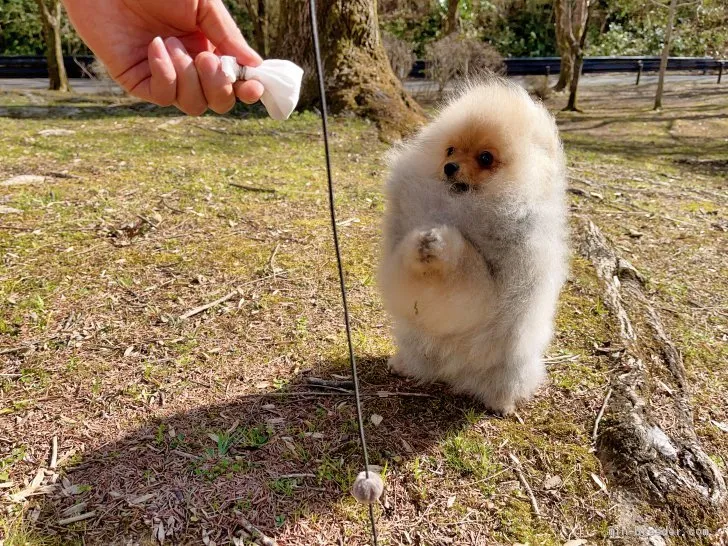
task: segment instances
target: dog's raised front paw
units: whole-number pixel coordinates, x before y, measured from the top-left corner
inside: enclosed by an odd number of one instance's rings
[[[409,250],[409,261],[411,266],[420,271],[425,272],[440,271],[448,267],[454,267],[463,249],[464,241],[461,234],[454,228],[447,226],[442,226],[424,230],[418,230],[410,233],[409,240],[406,244]]]
[[[441,255],[445,244],[440,229],[435,228],[420,233],[419,235],[418,248],[419,260],[424,263],[430,263]]]

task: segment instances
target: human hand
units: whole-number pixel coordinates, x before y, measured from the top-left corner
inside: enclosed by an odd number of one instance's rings
[[[263,87],[258,81],[242,81],[231,84],[223,74],[218,55],[234,55],[240,65],[257,66],[263,60],[246,42],[221,0],[102,0],[63,0],[69,17],[81,37],[108,69],[110,76],[132,95],[162,106],[174,105],[187,114],[200,115],[209,108],[218,113],[228,112],[234,105],[236,96],[246,103],[255,103],[263,93]]]

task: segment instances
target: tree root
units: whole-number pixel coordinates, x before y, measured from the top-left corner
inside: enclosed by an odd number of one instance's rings
[[[604,302],[615,319],[621,344],[625,348],[617,352],[610,373],[611,396],[606,407],[596,440],[597,453],[611,481],[622,489],[617,494],[623,500],[649,503],[665,514],[670,527],[683,530],[705,528],[715,533],[728,518],[728,495],[725,481],[716,465],[704,451],[694,429],[689,388],[681,355],[667,335],[658,314],[644,293],[644,278],[630,263],[617,255],[597,226],[587,219],[580,227],[578,247],[581,254],[591,261],[602,284]],[[633,513],[624,524],[629,525],[651,525]]]

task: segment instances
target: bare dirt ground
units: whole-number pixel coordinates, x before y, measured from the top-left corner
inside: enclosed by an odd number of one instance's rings
[[[347,492],[362,464],[351,393],[310,386],[310,377],[347,380],[348,369],[326,201],[320,127],[317,117],[307,113],[280,124],[242,110],[229,117],[189,118],[115,97],[60,97],[40,92],[0,94],[0,445],[0,527],[5,546],[52,544],[244,544],[246,520],[283,545],[369,544],[367,513]],[[383,146],[371,125],[342,118],[333,123],[333,153],[341,233],[363,389],[371,463],[382,467],[388,490],[375,511],[381,544],[604,544],[617,515],[611,485],[594,453],[592,432],[605,395],[615,324],[601,301],[599,285],[590,263],[576,255],[561,301],[556,336],[548,355],[549,382],[517,416],[498,419],[468,399],[451,396],[441,386],[422,387],[389,376],[384,362],[393,349],[374,281],[382,210]],[[728,87],[702,82],[669,86],[663,113],[650,111],[652,87],[619,86],[585,89],[581,103],[584,114],[557,114],[569,158],[573,217],[590,216],[648,279],[649,294],[686,362],[699,438],[725,475],[728,463]],[[537,517],[510,455],[516,455],[542,515]],[[566,100],[555,96],[549,103],[556,111]],[[717,528],[704,541],[718,543]]]

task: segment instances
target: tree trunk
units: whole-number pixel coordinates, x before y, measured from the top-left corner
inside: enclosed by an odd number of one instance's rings
[[[566,89],[570,85],[574,69],[574,61],[570,49],[566,49],[561,51],[561,57],[559,78],[553,89],[556,92],[560,92]]]
[[[555,0],[554,5],[556,39],[561,58],[559,77],[558,81],[554,87],[554,91],[559,92],[567,88],[570,84],[573,72],[574,62],[568,37],[569,31],[571,27],[571,5],[569,0]]]
[[[263,58],[267,58],[269,53],[268,34],[268,15],[267,11],[266,0],[257,0],[257,8],[253,15],[251,8],[251,17],[254,23],[253,30],[256,48]]]
[[[333,113],[350,112],[374,120],[384,140],[391,140],[414,131],[424,119],[422,110],[403,88],[401,83],[392,70],[379,35],[375,0],[321,0],[317,3],[322,57],[328,106]],[[305,69],[299,104],[303,107],[319,106],[309,15],[306,0],[281,0],[279,28],[272,56],[291,59]]]
[[[589,0],[577,0],[577,2],[572,20],[572,28],[568,35],[568,38],[571,45],[571,51],[574,61],[573,72],[569,86],[570,91],[568,103],[564,110],[569,111],[580,111],[577,104],[577,100],[578,86],[583,66],[583,62],[590,8],[590,4]],[[575,19],[577,24],[573,24]]]
[[[448,35],[458,30],[458,10],[459,0],[448,0],[447,5],[447,16],[445,21],[444,34]]]
[[[49,89],[68,92],[70,88],[64,63],[61,39],[61,28],[62,6],[60,0],[36,0],[39,7],[43,30],[43,34],[46,44],[46,52],[49,77]]]
[[[675,16],[677,4],[677,0],[671,0],[669,8],[668,20],[665,33],[665,40],[661,55],[658,82],[655,98],[654,109],[657,110],[662,108],[662,98],[664,85],[664,81],[670,49]]]

